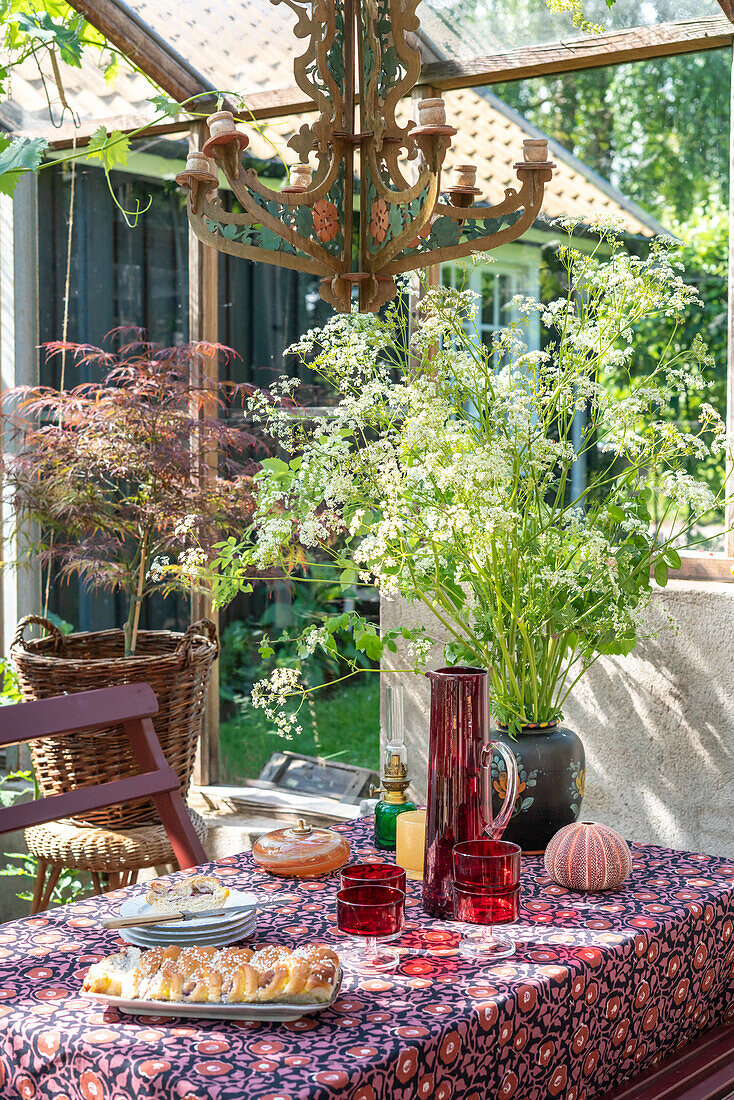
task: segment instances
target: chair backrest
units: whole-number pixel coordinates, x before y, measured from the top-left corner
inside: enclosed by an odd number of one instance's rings
[[[66,695],[51,697],[35,701],[0,707],[0,746],[29,741],[48,736],[59,736],[103,727],[111,723],[121,723],[130,719],[151,717],[158,712],[158,702],[152,689],[147,683],[137,683]]]
[[[51,736],[58,737],[112,725],[122,725],[141,770],[139,774],[0,809],[0,834],[121,803],[146,795],[153,798],[180,866],[186,868],[205,862],[207,857],[194,829],[180,791],[180,779],[165,759],[151,720],[158,710],[158,703],[151,687],[143,682],[17,704],[0,708],[0,747]]]

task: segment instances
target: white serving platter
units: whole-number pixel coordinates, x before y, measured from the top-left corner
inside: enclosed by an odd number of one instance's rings
[[[153,927],[147,926],[133,926],[119,930],[135,934],[153,942],[192,941],[201,941],[201,936],[207,934],[218,935],[256,926],[258,916],[257,911],[239,915],[236,920],[227,920],[223,919],[219,922],[205,927],[182,931],[163,925]]]
[[[265,1004],[210,1004],[133,1000],[96,993],[84,993],[83,995],[103,1004],[116,1008],[122,1013],[138,1016],[225,1020],[243,1020],[269,1022],[291,1022],[305,1015],[311,1015],[331,1006],[339,994],[342,980],[341,970],[334,991],[328,1002],[296,1004],[279,1003]]]

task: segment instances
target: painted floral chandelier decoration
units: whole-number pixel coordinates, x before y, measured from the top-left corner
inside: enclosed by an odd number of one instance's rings
[[[282,0],[297,14],[296,37],[308,41],[306,50],[294,63],[295,82],[312,99],[319,113],[316,122],[304,124],[288,144],[301,159],[291,170],[289,184],[279,192],[262,184],[254,170],[242,168],[241,158],[250,138],[236,129],[232,112],[222,110],[209,117],[210,136],[201,151],[193,151],[177,181],[188,193],[188,219],[199,240],[221,252],[320,275],[322,298],[339,312],[350,312],[354,286],[360,312],[375,312],[396,294],[395,276],[503,245],[524,235],[537,217],[554,165],[547,160],[547,140],[526,139],[521,162],[515,165],[521,188],[507,187],[500,203],[476,205],[476,167],[460,165],[442,196],[441,167],[456,130],[447,124],[445,105],[441,98],[423,99],[417,105],[418,120],[401,125],[396,118],[397,103],[412,91],[420,75],[419,22],[415,12],[419,0]],[[221,168],[243,212],[227,213],[215,195]],[[359,245],[353,249],[355,196],[359,207]],[[412,183],[404,174],[404,161],[417,162]]]

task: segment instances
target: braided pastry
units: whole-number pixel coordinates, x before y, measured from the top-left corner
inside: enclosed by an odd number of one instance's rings
[[[215,947],[194,947],[185,949],[175,948],[177,954],[168,956],[159,968],[153,972],[147,984],[140,984],[141,994],[145,999],[158,1000],[204,1002],[211,1000],[218,1001],[221,988],[221,976],[219,980],[219,989],[214,988],[211,980],[207,982],[203,975],[210,970],[216,951]]]
[[[83,990],[134,999],[197,1003],[324,1003],[330,1000],[336,987],[340,972],[338,954],[319,944],[310,944],[292,951],[282,946],[272,945],[254,952],[248,948],[228,947],[218,951],[215,947],[180,948],[173,946],[142,951],[137,947],[128,947],[89,968],[84,980]]]
[[[131,999],[138,996],[138,984],[142,960],[141,948],[127,947],[90,967],[85,977],[83,987],[86,991]]]

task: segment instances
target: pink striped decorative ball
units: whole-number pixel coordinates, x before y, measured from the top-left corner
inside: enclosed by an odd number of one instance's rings
[[[593,892],[617,889],[628,877],[631,871],[631,855],[626,841],[612,829],[599,823],[572,823],[560,829],[553,837],[547,847],[544,859],[546,871],[557,884],[575,890]]]

